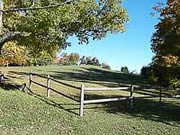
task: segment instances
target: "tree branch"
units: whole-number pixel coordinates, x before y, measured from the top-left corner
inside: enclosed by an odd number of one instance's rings
[[[26,8],[15,8],[3,10],[0,10],[0,12],[6,13],[9,12],[26,11],[31,10],[40,10],[53,8],[57,8],[61,6],[63,6],[67,4],[73,3],[79,0],[66,0],[66,1],[55,5],[51,5],[40,7],[33,7],[33,6]]]

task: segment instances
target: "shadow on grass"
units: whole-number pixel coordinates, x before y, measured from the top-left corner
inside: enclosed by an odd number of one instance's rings
[[[52,73],[51,76],[52,77],[59,80],[69,81],[85,83],[94,84],[96,84],[107,87],[118,87],[124,85],[124,84],[129,85],[133,84],[134,85],[138,85],[143,87],[148,85],[146,84],[150,84],[150,89],[152,86],[152,82],[149,82],[141,77],[142,76],[131,74],[127,74],[118,72],[110,71],[102,69],[92,68],[81,67],[80,69],[72,71],[68,71],[68,69],[66,72],[60,71],[47,71]],[[26,72],[9,71],[9,73],[19,75],[24,75],[28,76],[30,74]],[[39,75],[35,74],[35,76],[39,76],[43,78],[47,78],[47,74],[41,74]]]
[[[145,120],[149,120],[159,122],[161,122],[165,124],[173,126],[180,127],[180,103],[178,100],[180,99],[177,99],[178,103],[175,103],[171,101],[167,101],[170,99],[164,99],[164,102],[161,102],[161,104],[157,98],[155,99],[135,98],[134,101],[134,106],[132,110],[130,107],[130,101],[128,100],[119,101],[115,102],[103,103],[104,107],[104,111],[108,112],[109,113],[113,113],[118,115],[118,113],[120,113],[128,115],[133,117],[137,117],[141,118]],[[102,99],[109,98],[109,96],[90,95],[86,95],[86,100],[93,99]],[[88,109],[88,105],[86,105],[85,106],[85,110]],[[113,96],[116,97],[118,96]]]
[[[4,78],[0,83],[0,88],[1,88],[8,91],[9,90],[20,90],[24,91],[24,89],[26,85],[25,83],[21,85],[15,84],[17,83],[12,82],[9,76],[5,76]]]
[[[26,92],[31,96],[32,96],[37,99],[47,104],[57,108],[60,109],[61,109],[67,112],[77,115],[79,115],[79,114],[75,112],[71,109],[68,109],[63,106],[76,105],[80,105],[78,103],[74,104],[76,103],[72,104],[61,104],[54,101],[46,97],[42,96],[41,95],[34,92],[30,89],[27,87],[25,88],[29,91]]]
[[[166,123],[164,124],[175,126],[180,126],[180,105],[176,104],[172,102],[165,101],[160,104],[158,101],[150,99],[135,99],[134,105],[134,109],[130,111],[129,102],[130,101],[121,101],[117,102],[105,103],[104,102],[103,107],[88,107],[88,105],[85,105],[85,110],[92,109],[97,109],[97,111],[101,108],[105,111],[109,113],[113,113],[116,114],[121,113],[134,117],[141,118],[145,120],[149,120],[159,122]],[[147,83],[144,79],[137,75],[121,74],[123,73],[117,72],[112,72],[110,71],[93,68],[89,69],[90,68],[84,68],[83,66],[83,70],[78,71],[78,73],[70,72],[66,72],[50,71],[54,74],[52,76],[57,79],[78,82],[84,82],[96,84],[99,84],[103,86],[110,87],[115,87],[120,85],[120,83],[134,84],[142,86]],[[72,108],[66,107],[64,107],[69,105],[67,104],[60,104],[54,101],[37,94],[31,91],[28,91],[29,95],[33,96],[42,101],[48,104],[71,113],[78,115],[80,115],[74,111],[80,110],[79,109],[79,105],[77,104],[72,104],[76,107]],[[135,93],[149,96],[158,95],[158,90],[157,92],[144,90],[137,90],[139,91],[135,91]],[[86,94],[85,99],[100,99],[109,98],[110,96],[102,96],[94,94],[90,95]],[[15,74],[24,75],[28,75],[28,73],[24,72],[12,72]],[[12,88],[8,86],[5,87],[8,89],[12,89]],[[17,87],[12,86],[15,88]]]
[[[97,84],[108,87],[117,87],[122,85],[123,84],[132,84],[142,86],[146,85],[148,82],[141,77],[142,76],[132,74],[128,74],[117,72],[110,71],[106,70],[93,68],[90,68],[80,67],[84,70],[78,70],[78,72],[69,72],[53,71],[49,71],[53,73],[53,75],[52,76],[57,79],[69,81],[80,82],[88,83]]]
[[[54,74],[50,75],[56,79],[68,81],[72,81],[77,82],[99,84],[103,86],[110,87],[115,87],[121,85],[118,83],[134,84],[138,85],[142,85],[147,83],[147,81],[142,78],[142,77],[138,75],[119,73],[121,72],[115,72],[101,69],[91,68],[81,67],[82,70],[74,70],[78,72],[74,72],[70,71],[65,72],[57,71],[48,71],[53,73]],[[25,72],[8,71],[11,72],[9,73],[20,75],[29,75],[29,73]],[[48,76],[45,74],[40,74],[46,76]]]
[[[19,85],[6,82],[2,82],[4,83],[0,83],[0,88],[1,88],[8,91],[11,90],[17,90],[18,88],[18,86]]]
[[[85,112],[85,116],[87,111],[90,109],[94,109],[92,110],[99,112],[97,111],[102,110],[108,113],[119,114],[119,113],[128,115],[129,116],[136,118],[141,118],[145,120],[149,120],[159,122],[161,122],[165,124],[173,126],[180,127],[180,103],[177,98],[177,103],[171,101],[165,100],[161,103],[158,102],[158,100],[150,99],[137,99],[135,98],[134,104],[134,108],[130,110],[129,102],[128,100],[106,103],[101,104],[101,107],[96,106],[98,105],[93,105],[93,107],[88,106],[90,105],[86,105],[84,106]],[[72,114],[79,115],[77,112],[79,109],[79,103],[66,103],[68,104],[60,103],[56,102],[49,98],[47,98],[36,93],[27,88],[27,94],[28,94],[47,104]],[[98,99],[103,99],[113,97],[117,97],[117,95],[106,96],[93,94],[86,94],[85,96],[85,100]],[[6,88],[1,87],[6,90],[17,90],[16,86],[8,84],[4,84]]]

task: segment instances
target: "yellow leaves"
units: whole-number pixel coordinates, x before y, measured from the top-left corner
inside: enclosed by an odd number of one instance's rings
[[[25,60],[26,55],[25,57],[25,52],[26,52],[24,47],[20,46],[19,46],[14,42],[7,42],[3,48],[2,51],[2,56],[0,56],[0,65],[4,65],[8,62],[9,64],[16,65],[23,65],[27,63],[26,58]]]
[[[177,65],[179,61],[178,62],[179,57],[178,56],[168,55],[166,56],[162,56],[162,61],[163,59],[162,64],[163,66],[168,67],[172,67],[173,65]]]

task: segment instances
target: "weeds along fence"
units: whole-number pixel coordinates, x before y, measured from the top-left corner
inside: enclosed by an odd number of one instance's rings
[[[116,101],[129,100],[130,102],[130,107],[132,110],[133,106],[134,98],[151,98],[154,96],[138,97],[134,97],[134,88],[136,88],[132,85],[124,87],[110,88],[87,88],[82,84],[81,83],[81,87],[74,86],[70,84],[65,83],[52,77],[49,75],[45,76],[33,73],[30,73],[29,76],[29,87],[31,90],[32,83],[33,83],[42,87],[46,88],[47,92],[47,97],[50,97],[51,90],[52,91],[65,97],[79,103],[79,114],[82,118],[84,110],[84,105],[88,104],[99,103],[109,102]],[[117,98],[113,98],[97,99],[85,100],[85,92],[90,91],[114,91],[117,90],[124,90],[128,92],[129,92],[129,96],[125,96]],[[79,91],[80,92],[79,94],[80,98],[79,100],[74,98],[71,96],[65,94],[56,89],[51,86],[51,81],[53,81],[61,85],[67,86],[68,87],[73,88]],[[33,75],[47,79],[47,81],[46,85],[40,83],[33,80]],[[160,92],[158,96],[161,102],[162,97],[161,99],[162,93],[161,95],[161,90],[160,88]]]

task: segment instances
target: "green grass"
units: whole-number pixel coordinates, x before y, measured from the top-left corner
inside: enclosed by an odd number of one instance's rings
[[[85,105],[84,117],[79,117],[79,104],[62,96],[56,94],[52,92],[50,98],[46,98],[46,90],[36,85],[32,84],[32,92],[27,90],[23,92],[16,89],[16,86],[25,82],[28,84],[28,73],[31,71],[45,75],[50,74],[50,75],[67,83],[79,86],[83,83],[87,87],[116,87],[125,83],[128,84],[142,84],[147,82],[140,77],[141,76],[123,74],[119,72],[106,70],[92,66],[49,66],[45,67],[26,67],[22,68],[18,67],[0,68],[0,71],[4,73],[9,79],[4,82],[0,87],[0,135],[7,135],[19,134],[23,135],[27,134],[50,135],[56,135],[54,134],[63,135],[117,135],[141,134],[150,135],[154,134],[159,135],[176,135],[180,134],[180,99],[163,98],[163,102],[160,105],[158,98],[148,99],[135,99],[134,110],[130,110],[128,101],[113,102],[104,104]],[[128,95],[130,93],[123,91],[115,91],[111,92],[90,92],[86,93],[86,99],[103,98]],[[51,85],[65,94],[70,95],[78,99],[79,99],[79,91],[54,83]],[[152,91],[136,90],[136,96],[151,95],[158,95],[157,91]],[[46,81],[45,79],[33,76],[33,79],[46,85]]]

